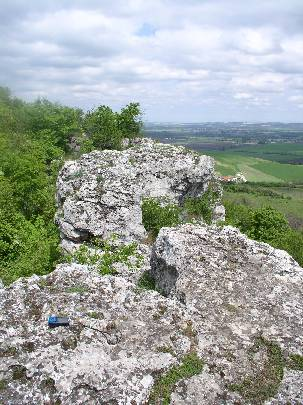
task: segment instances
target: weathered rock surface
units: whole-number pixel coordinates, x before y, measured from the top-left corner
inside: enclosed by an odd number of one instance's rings
[[[78,161],[66,162],[58,178],[58,210],[56,219],[61,231],[63,250],[71,252],[95,235],[106,240],[114,234],[120,235],[118,243],[138,242],[137,251],[141,258],[139,268],[129,268],[126,260],[113,264],[116,276],[100,276],[95,262],[89,266],[77,264],[61,264],[50,275],[19,280],[8,287],[0,286],[0,403],[11,405],[52,405],[91,404],[144,405],[150,402],[151,394],[163,379],[170,393],[170,403],[176,405],[297,405],[303,403],[303,269],[285,252],[248,239],[234,228],[187,224],[174,228],[163,228],[153,246],[144,243],[147,235],[142,223],[141,203],[144,197],[159,197],[180,205],[185,198],[202,195],[214,179],[214,166],[212,158],[200,156],[181,147],[160,144],[147,140],[141,140],[127,150],[94,152],[84,155]],[[69,327],[49,329],[46,319],[52,314],[68,316],[71,322]],[[141,290],[136,284],[143,271],[152,276],[159,292]],[[224,220],[224,208],[217,200],[213,205],[213,221]],[[184,361],[193,354],[199,366],[191,364],[184,372],[187,378],[178,377]],[[88,244],[87,249],[95,249],[100,255],[105,253]],[[165,378],[170,369],[174,374]]]
[[[122,278],[111,276],[102,277],[83,266],[75,265],[60,265],[52,274],[42,277],[34,276],[28,279],[21,279],[7,288],[1,290],[0,334],[1,350],[1,377],[0,402],[6,404],[26,405],[49,404],[142,404],[147,401],[155,376],[176,363],[178,358],[188,352],[191,347],[191,338],[184,333],[188,320],[185,309],[177,303],[163,297],[156,292],[137,291],[134,285]],[[47,328],[47,317],[52,313],[66,315],[71,319],[71,327]],[[166,352],[165,348],[170,348],[174,355]]]
[[[117,276],[103,276],[84,265],[62,264],[52,273],[46,276],[19,280],[8,287],[0,289],[0,402],[11,405],[58,404],[146,404],[157,380],[176,364],[182,364],[182,356],[194,351],[204,363],[204,368],[197,375],[177,381],[171,388],[171,405],[190,405],[258,405],[303,404],[303,370],[293,365],[293,355],[302,355],[303,271],[289,255],[268,245],[250,240],[233,228],[185,225],[174,228],[162,228],[152,250],[151,270],[158,286],[167,297],[161,296],[158,292],[141,290],[122,273]],[[52,314],[67,315],[71,321],[71,326],[48,329],[47,317]]]
[[[164,197],[168,200],[175,203],[181,202],[185,197],[201,195],[208,187],[209,183],[214,177],[214,160],[207,156],[201,156],[184,148],[157,143],[144,138],[140,143],[124,151],[97,151],[84,155],[77,161],[70,161],[66,163],[60,173],[57,184],[57,198],[59,208],[56,219],[63,238],[69,241],[62,244],[68,249],[70,241],[80,243],[91,236],[97,236],[107,239],[114,233],[120,235],[122,241],[141,241],[147,236],[142,224],[141,205],[142,197]]]
[[[223,397],[231,404],[244,403],[260,404],[276,393],[276,399],[269,400],[268,404],[303,404],[303,370],[294,372],[288,369],[290,355],[303,355],[303,270],[286,252],[275,249],[264,243],[260,243],[250,240],[234,228],[228,227],[223,228],[202,226],[184,225],[177,228],[163,228],[160,232],[152,251],[151,271],[156,281],[157,287],[170,297],[177,297],[179,301],[185,305],[191,316],[197,341],[198,353],[208,365],[211,372],[193,378],[182,385],[173,395],[176,404],[220,404]],[[238,384],[232,390],[231,384]],[[207,385],[206,389],[199,387]]]

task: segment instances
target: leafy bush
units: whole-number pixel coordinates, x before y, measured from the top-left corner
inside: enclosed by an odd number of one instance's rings
[[[226,224],[229,224],[238,228],[249,237],[253,239],[271,244],[273,247],[285,250],[302,266],[303,264],[303,232],[292,229],[283,214],[271,207],[266,207],[255,209],[240,204],[236,204],[226,201],[224,203],[226,211]]]
[[[17,212],[12,212],[9,214],[0,208],[0,277],[6,285],[21,277],[36,274],[41,275],[46,274],[53,269],[54,263],[59,259],[59,249],[58,251],[59,236],[58,231],[54,224],[46,224],[44,220],[39,216],[34,223],[28,220],[21,214]]]
[[[211,185],[208,190],[200,197],[191,197],[186,199],[184,203],[184,208],[187,213],[192,217],[197,218],[202,218],[206,223],[210,224],[212,219],[212,213],[215,201],[218,199],[218,192],[215,191]]]
[[[85,140],[83,146],[86,150],[93,147],[101,149],[121,149],[123,138],[134,138],[140,136],[142,127],[141,114],[139,103],[131,103],[123,108],[120,113],[113,112],[111,108],[104,105],[98,107],[98,108],[87,113],[84,119],[84,128],[89,135],[89,142]]]
[[[180,215],[181,211],[179,207],[173,204],[162,206],[159,200],[153,198],[149,198],[143,200],[141,208],[142,210],[142,222],[146,230],[146,231],[150,232],[153,237],[156,238],[159,232],[162,227],[172,227],[178,225],[180,222]]]
[[[131,139],[135,138],[140,136],[143,125],[142,119],[142,114],[139,103],[129,103],[126,107],[122,108],[120,113],[117,116],[118,123],[118,127],[124,137]]]
[[[87,113],[84,120],[84,128],[88,133],[91,141],[94,147],[101,149],[121,149],[122,134],[119,128],[118,123],[118,117],[116,113],[114,113],[110,107],[102,105],[96,109]]]
[[[79,109],[71,108],[43,99],[28,103],[12,96],[9,89],[0,87],[0,276],[7,284],[20,277],[35,274],[45,274],[53,269],[59,257],[58,247],[59,239],[58,231],[53,222],[55,211],[55,185],[58,172],[67,155],[71,138],[77,138],[82,147],[82,151],[88,152],[97,146],[101,148],[113,148],[120,147],[122,136],[138,136],[141,126],[139,104],[133,103],[122,109],[120,114],[113,113],[109,107],[101,106],[95,112],[87,114],[85,121],[92,133],[92,138],[83,137],[83,112]],[[123,259],[130,254],[131,247],[126,247],[125,250],[104,253],[102,262],[104,266],[102,271],[106,272],[111,266],[111,260]]]

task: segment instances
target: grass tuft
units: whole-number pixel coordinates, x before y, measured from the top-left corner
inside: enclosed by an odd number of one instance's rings
[[[284,375],[284,367],[285,363],[283,357],[280,347],[276,344],[261,337],[257,339],[255,344],[251,351],[252,354],[257,352],[262,347],[266,349],[267,353],[267,359],[260,372],[258,369],[254,376],[248,377],[238,384],[231,384],[229,387],[230,390],[238,392],[253,405],[261,405],[268,399],[275,396],[277,392]]]
[[[183,379],[187,379],[193,376],[201,373],[204,365],[203,361],[199,358],[195,352],[193,352],[184,356],[182,360],[180,365],[174,366],[160,377],[156,382],[150,395],[148,403],[152,405],[153,404],[169,405],[173,389],[178,382]]]

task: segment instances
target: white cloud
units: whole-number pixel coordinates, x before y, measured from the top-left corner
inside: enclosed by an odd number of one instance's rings
[[[248,100],[253,98],[253,95],[249,93],[240,93],[242,92],[234,94],[233,98],[240,100]]]
[[[197,0],[116,0],[110,3],[105,0],[53,0],[37,1],[13,0],[0,9],[0,50],[2,63],[0,70],[0,84],[8,85],[19,95],[31,98],[41,95],[67,103],[88,107],[101,103],[109,103],[116,108],[132,100],[140,101],[148,119],[179,120],[183,121],[209,119],[219,120],[272,119],[299,120],[298,105],[302,104],[300,100],[291,99],[303,88],[303,4],[301,0],[289,0],[285,2],[255,0],[249,7],[241,0],[210,0],[201,1]]]

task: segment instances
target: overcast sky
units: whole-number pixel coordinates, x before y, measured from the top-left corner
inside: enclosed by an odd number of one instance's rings
[[[139,101],[145,113],[145,120],[190,122],[217,121],[303,121],[303,0],[154,0],[0,0],[0,84],[11,88],[14,94],[30,100],[40,96],[87,109],[102,104],[107,104],[116,109],[131,101]]]

